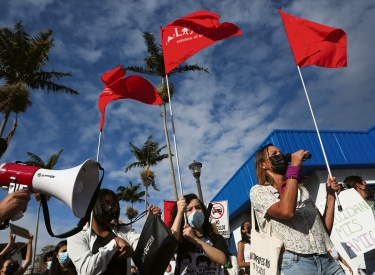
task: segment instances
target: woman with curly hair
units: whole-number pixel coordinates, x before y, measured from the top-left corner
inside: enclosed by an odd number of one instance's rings
[[[224,274],[223,266],[228,262],[229,257],[229,253],[227,245],[224,239],[220,234],[216,234],[213,227],[208,218],[209,214],[207,209],[195,194],[189,194],[181,197],[171,211],[172,219],[172,225],[171,230],[173,234],[179,242],[177,253],[175,274],[203,274],[208,273],[217,275]],[[185,224],[184,216],[186,214],[187,224]]]

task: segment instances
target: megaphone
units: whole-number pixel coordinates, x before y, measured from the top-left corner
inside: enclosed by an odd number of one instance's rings
[[[51,170],[23,164],[11,163],[4,163],[0,165],[0,184],[4,189],[8,189],[10,193],[26,188],[32,193],[39,193],[52,196],[58,199],[70,207],[76,217],[83,218],[85,215],[93,195],[99,183],[99,171],[97,162],[93,160],[89,159],[80,165],[73,168],[62,170]],[[12,217],[13,221],[20,218],[24,215],[21,213],[16,217]]]

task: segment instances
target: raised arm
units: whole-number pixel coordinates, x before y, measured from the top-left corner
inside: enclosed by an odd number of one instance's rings
[[[30,232],[30,238],[28,239],[26,255],[25,260],[22,264],[21,267],[12,275],[20,275],[24,274],[27,269],[27,268],[30,264],[32,259],[32,246],[33,236]]]
[[[286,183],[285,187],[284,192],[280,192],[280,200],[272,205],[268,208],[267,215],[275,218],[284,219],[289,219],[293,218],[295,213],[297,202],[299,173],[300,173],[303,158],[308,152],[304,150],[299,150],[291,155],[291,166],[289,166],[286,175]]]
[[[335,193],[337,190],[339,193],[339,188],[340,188],[339,184],[336,182],[336,178],[334,177],[330,178],[329,174],[328,176],[326,186],[327,196],[325,208],[324,212],[322,216],[322,221],[329,236],[330,236],[332,229],[334,221],[335,201],[336,200]]]
[[[177,240],[180,240],[180,230],[184,214],[187,206],[186,201],[184,197],[181,197],[177,202],[177,213],[171,228],[171,231],[174,236]]]

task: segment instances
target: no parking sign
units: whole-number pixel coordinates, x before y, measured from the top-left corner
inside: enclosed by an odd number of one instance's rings
[[[228,209],[228,202],[226,199],[225,201],[211,202],[212,206],[212,209],[210,214],[211,222],[215,222],[218,230],[221,235],[225,238],[230,238],[229,220]]]

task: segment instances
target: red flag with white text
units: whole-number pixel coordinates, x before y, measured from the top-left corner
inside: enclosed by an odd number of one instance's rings
[[[161,28],[161,33],[162,45],[165,68],[165,73],[167,74],[196,53],[210,45],[227,38],[234,36],[241,36],[242,34],[241,30],[234,24],[226,22],[219,24],[219,19],[220,15],[204,10],[200,10],[172,22],[164,28]]]
[[[279,7],[279,12],[283,22],[289,43],[295,59],[296,64],[300,67],[311,65],[313,65],[330,68],[338,68],[347,66],[347,39],[346,34],[343,30],[323,25],[304,19],[293,16],[285,13]]]
[[[121,99],[125,99],[127,98],[139,101],[146,104],[155,105],[162,105],[162,100],[159,94],[152,84],[141,76],[133,75],[123,78],[125,76],[126,72],[120,65],[114,69],[108,72],[104,73],[101,77],[101,79],[104,83],[104,89],[99,97],[98,104],[99,109],[102,115],[101,119],[100,128],[101,132],[104,125],[104,119],[105,109],[109,102]]]
[[[176,201],[170,201],[164,200],[164,223],[169,227],[167,228],[171,228],[172,224],[172,222],[171,211],[174,206],[176,203]]]

